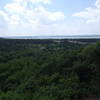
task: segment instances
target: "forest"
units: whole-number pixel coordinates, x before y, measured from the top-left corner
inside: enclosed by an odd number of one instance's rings
[[[5,39],[1,38],[0,41],[0,100],[92,100],[88,98],[94,97],[95,99],[96,100],[100,100],[100,44],[99,39],[75,39],[77,40],[69,39],[71,40],[65,39],[47,39],[43,40],[35,39]]]

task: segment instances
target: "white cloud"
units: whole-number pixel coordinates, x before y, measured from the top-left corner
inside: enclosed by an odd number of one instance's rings
[[[16,25],[19,24],[20,21],[20,17],[17,15],[12,15],[9,23],[10,24]]]
[[[0,16],[3,18],[4,22],[4,23],[7,27],[5,33],[5,34],[7,33],[9,35],[34,35],[39,34],[44,35],[47,31],[50,35],[51,30],[54,30],[55,26],[53,25],[63,22],[63,21],[65,17],[64,13],[60,11],[50,11],[45,8],[45,7],[46,4],[50,4],[51,0],[11,0],[13,1],[9,3],[4,6],[4,10],[1,10],[0,12]],[[30,3],[31,3],[33,7],[31,8],[27,5]],[[1,25],[3,23],[2,21]]]
[[[0,10],[0,17],[3,17],[4,20],[7,21],[9,20],[8,16],[5,12]]]
[[[25,10],[23,6],[22,6],[18,3],[9,3],[11,4],[7,4],[5,7],[5,9],[8,14],[11,13],[18,13],[18,14],[23,12]]]
[[[100,8],[100,0],[97,0],[95,4],[96,7],[99,8]]]
[[[75,16],[83,19],[87,22],[85,23],[100,23],[100,0],[97,0],[95,4],[95,7],[90,7],[85,9],[84,11],[73,14],[73,16]]]
[[[36,16],[36,18],[38,18],[40,22],[44,23],[45,25],[45,23],[48,24],[53,23],[57,21],[62,21],[64,18],[64,14],[61,12],[51,12],[45,9],[45,8],[41,6],[34,9],[36,10],[34,11]]]
[[[48,0],[29,0],[33,3],[40,3],[41,2],[45,4],[48,4],[52,1]]]
[[[79,20],[75,23],[79,26],[75,28],[78,29],[78,33],[91,35],[92,34],[100,34],[100,0],[96,0],[96,1],[93,7],[89,7],[84,9],[83,11],[79,12],[73,14],[72,17],[73,15],[75,19],[76,16],[76,19],[74,20]]]
[[[21,4],[22,3],[27,4],[25,3],[29,2],[34,4],[37,3],[50,4],[51,2],[51,0],[13,0],[13,2],[20,3]]]
[[[41,6],[39,6],[33,9],[26,8],[22,6],[18,6],[16,3],[16,6],[12,4],[10,6],[10,3],[8,8],[8,5],[5,6],[7,6],[5,10],[6,10],[7,13],[7,14],[5,12],[2,13],[5,13],[7,15],[8,13],[9,19],[10,17],[9,21],[10,23],[15,22],[13,23],[18,23],[19,20],[21,24],[22,23],[28,23],[26,24],[33,23],[37,24],[35,23],[42,24],[40,23],[45,24],[54,24],[55,23],[63,20],[65,16],[64,17],[64,13],[57,11],[59,12],[54,12],[48,11],[45,7]],[[17,20],[17,22],[14,21]]]

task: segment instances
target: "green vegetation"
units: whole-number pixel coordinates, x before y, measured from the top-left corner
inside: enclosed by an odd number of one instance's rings
[[[66,40],[17,40],[13,40],[1,39],[0,42],[0,100],[80,100],[93,95],[99,98],[100,96],[100,43],[93,44],[89,43],[90,44],[82,43],[83,44],[77,43],[70,43]]]

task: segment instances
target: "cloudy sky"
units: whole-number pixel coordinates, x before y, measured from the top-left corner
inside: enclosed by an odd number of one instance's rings
[[[61,35],[92,35],[97,34],[95,35],[100,35],[100,0],[0,0],[0,36],[34,36]]]

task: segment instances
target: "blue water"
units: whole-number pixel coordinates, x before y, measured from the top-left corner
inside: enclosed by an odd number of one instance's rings
[[[74,35],[70,36],[11,36],[5,37],[3,38],[14,39],[92,39],[97,38],[95,39],[100,39],[100,35]]]

